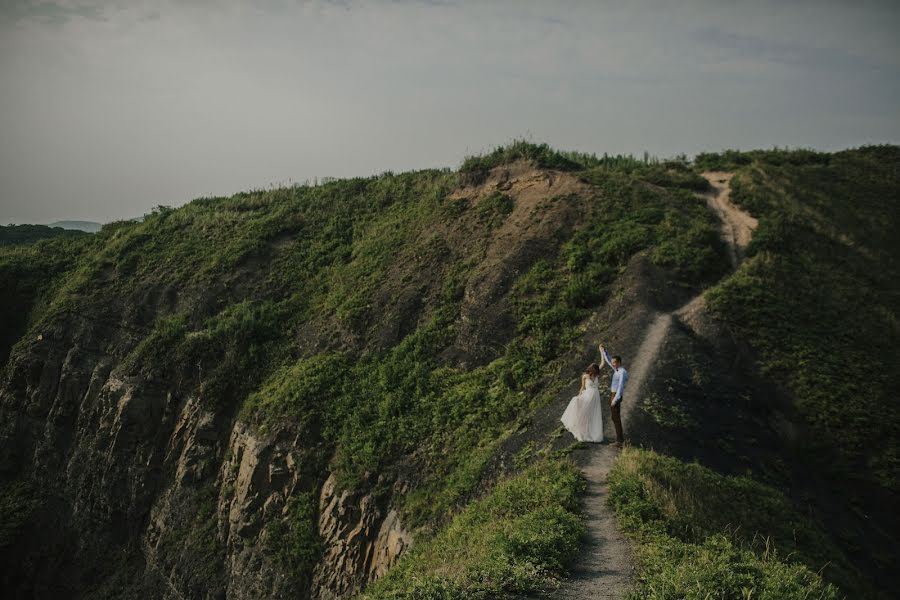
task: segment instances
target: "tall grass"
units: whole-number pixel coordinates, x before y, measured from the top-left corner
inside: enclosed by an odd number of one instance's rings
[[[367,590],[361,598],[373,600],[396,598],[418,599],[439,598],[447,600],[490,598],[516,593],[547,591],[554,589],[568,562],[577,550],[579,538],[585,532],[578,513],[578,495],[584,486],[575,468],[569,462],[547,459],[537,463],[497,485],[489,495],[469,505],[431,539],[421,541],[384,577]]]
[[[839,582],[846,591],[869,595],[873,592],[852,568],[843,553],[821,533],[817,524],[795,510],[789,500],[775,489],[745,477],[722,476],[697,464],[689,464],[645,450],[626,449],[616,462],[610,476],[610,502],[617,512],[620,522],[634,543],[640,568],[636,587],[630,598],[715,598],[828,599],[842,597],[839,589],[827,581]]]

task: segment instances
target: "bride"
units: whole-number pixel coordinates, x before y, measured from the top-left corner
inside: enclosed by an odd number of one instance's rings
[[[596,363],[591,363],[581,377],[581,388],[579,394],[571,399],[561,418],[562,423],[574,436],[578,441],[597,442],[603,442],[602,404],[599,388],[600,366]]]

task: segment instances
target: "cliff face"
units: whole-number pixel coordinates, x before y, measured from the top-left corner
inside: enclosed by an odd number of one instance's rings
[[[136,378],[125,380],[111,374],[112,359],[80,348],[80,341],[51,340],[48,336],[28,349],[13,371],[21,387],[4,390],[4,462],[30,466],[39,490],[48,497],[46,512],[48,537],[29,543],[21,564],[27,565],[33,588],[20,587],[20,594],[40,596],[74,589],[101,574],[116,581],[123,551],[141,564],[147,582],[159,597],[279,597],[296,593],[299,583],[286,576],[265,545],[266,524],[281,517],[288,499],[300,490],[316,488],[316,480],[300,472],[304,440],[291,437],[289,430],[262,437],[199,405],[197,399]],[[386,570],[412,542],[395,514],[364,493],[336,492],[333,477],[321,489],[319,527],[325,551],[313,578],[317,598],[342,597]],[[74,580],[58,580],[58,566],[76,575]],[[26,398],[24,405],[12,406],[19,398]],[[207,540],[189,539],[196,535],[210,536]],[[130,590],[135,597],[143,593],[139,588]],[[73,344],[64,354],[59,347]]]
[[[385,571],[412,542],[394,511],[387,508],[386,501],[362,492],[336,491],[334,477],[303,471],[308,445],[317,443],[294,432],[289,424],[262,435],[234,418],[233,412],[210,410],[193,394],[162,381],[113,373],[117,360],[109,345],[134,343],[135,338],[95,321],[68,315],[17,347],[2,392],[2,471],[32,477],[44,504],[32,519],[42,533],[7,549],[6,564],[17,560],[22,572],[7,572],[4,583],[15,597],[52,597],[58,593],[96,595],[91,588],[100,582],[98,595],[119,595],[118,585],[125,585],[128,596],[141,597],[151,589],[154,597],[282,597],[304,592],[310,582],[294,579],[265,542],[271,532],[265,526],[284,517],[288,499],[303,491],[314,493],[319,505],[318,523],[324,552],[313,579],[315,597],[342,597]]]

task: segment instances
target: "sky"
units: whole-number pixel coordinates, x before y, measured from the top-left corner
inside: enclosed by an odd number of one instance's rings
[[[733,148],[804,147],[830,151],[876,143],[900,143],[900,1],[768,1],[479,1],[115,0],[0,0],[0,223],[45,223],[63,219],[106,221],[140,216],[158,205],[178,206],[194,198],[290,184],[318,177],[350,177],[434,167],[458,167],[463,158],[522,137],[566,150],[670,156]]]

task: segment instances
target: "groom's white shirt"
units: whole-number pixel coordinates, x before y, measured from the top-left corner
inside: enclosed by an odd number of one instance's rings
[[[616,394],[613,402],[615,403],[621,401],[624,388],[629,376],[627,371],[624,367],[620,367],[617,369],[614,368],[614,372],[612,377],[610,390]]]

